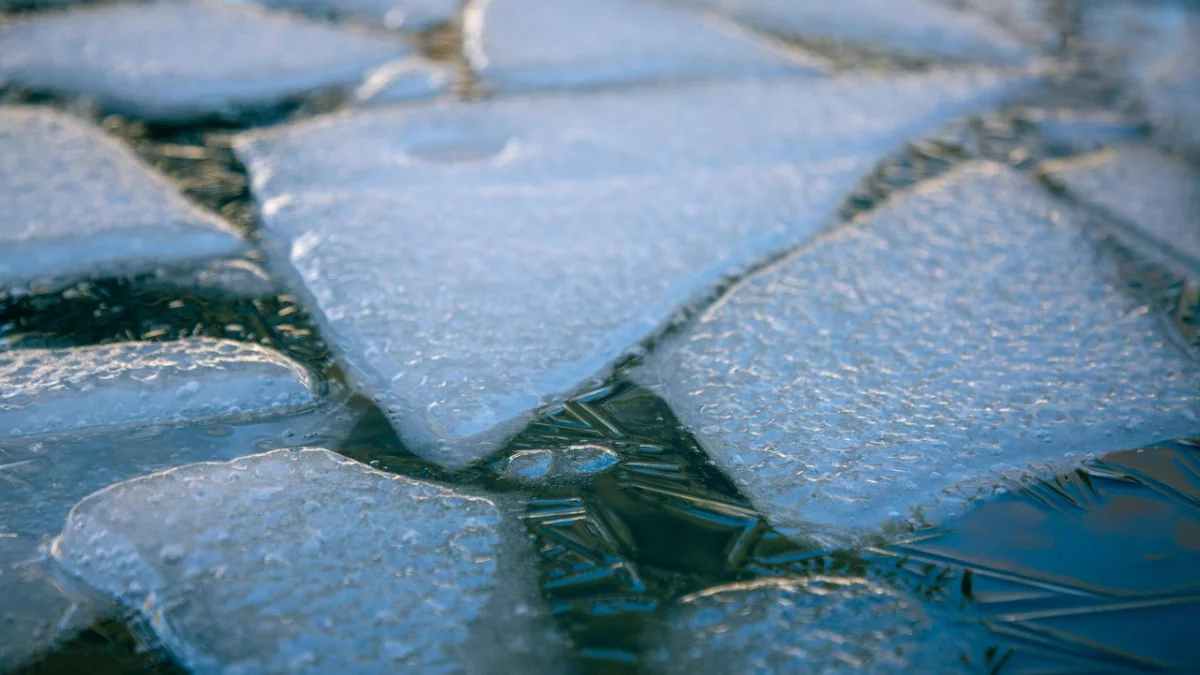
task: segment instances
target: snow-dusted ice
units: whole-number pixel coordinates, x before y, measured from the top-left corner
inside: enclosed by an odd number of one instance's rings
[[[1200,413],[1200,367],[1173,339],[1151,308],[1124,291],[1115,269],[1092,245],[1079,219],[1026,178],[998,165],[978,162],[923,185],[750,278],[655,350],[636,377],[657,389],[706,450],[771,522],[789,534],[807,531],[807,524],[849,533],[868,531],[921,510],[935,522],[1003,472],[1067,456],[1130,447],[1194,433]]]
[[[537,89],[588,87],[669,80],[821,73],[815,65],[802,63],[799,58],[769,46],[767,42],[704,19],[689,12],[637,0],[488,0],[467,13],[466,55],[486,87],[503,92]]]
[[[1031,82],[1027,76],[971,71],[895,78],[730,83],[586,96],[439,105],[346,114],[243,137],[237,148],[252,177],[276,263],[308,300],[355,386],[380,402],[410,450],[435,461],[456,467],[490,454],[527,422],[533,409],[597,376],[723,279],[800,242],[830,223],[846,193],[877,160],[905,140],[969,111],[985,108]]]
[[[505,659],[525,659],[521,672],[547,672],[536,661],[554,657],[529,629],[538,613],[536,596],[521,598],[514,592],[533,589],[506,567],[501,511],[492,501],[375,470],[323,449],[280,450],[221,463],[196,464],[120,483],[87,497],[73,509],[62,534],[51,547],[52,557],[69,572],[143,614],[181,664],[192,673],[371,673],[410,670],[422,672],[517,672]]]
[[[766,675],[788,672],[805,673],[975,673],[961,661],[971,650],[969,630],[932,618],[914,597],[865,579],[813,576],[800,579],[773,579],[745,582],[712,588],[685,598],[668,613],[661,635],[653,636],[649,671],[662,674],[727,673]]]
[[[800,41],[816,41],[850,46],[874,52],[910,57],[978,63],[1015,64],[1031,58],[1033,52],[1011,34],[983,16],[976,13],[950,7],[948,3],[931,0],[671,0],[674,4],[710,10],[762,32]]]
[[[1104,208],[1135,230],[1127,233],[1135,245],[1145,243],[1183,259],[1194,275],[1200,275],[1200,173],[1183,161],[1147,146],[1120,145],[1081,157],[1047,164],[1045,170],[1079,200]]]
[[[43,108],[0,106],[0,290],[69,283],[82,277],[144,273],[162,266],[195,264],[213,258],[238,254],[244,243],[226,223],[191,206],[175,189],[135,158],[133,154],[95,128],[66,115]]]
[[[109,5],[38,16],[0,28],[0,81],[28,88],[89,96],[107,110],[157,122],[184,123],[213,118],[235,118],[247,111],[274,108],[310,92],[335,88],[354,89],[375,70],[397,60],[414,58],[411,48],[396,40],[343,27],[337,28],[292,16],[200,0],[143,4]]]
[[[315,403],[314,380],[304,367],[275,352],[259,345],[204,338],[194,338],[174,342],[152,343],[136,342],[74,348],[12,350],[0,352],[0,438],[41,435],[96,428],[190,422],[208,418],[241,418],[292,411]]]

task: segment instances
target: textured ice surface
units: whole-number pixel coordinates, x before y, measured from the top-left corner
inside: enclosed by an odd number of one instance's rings
[[[581,97],[558,97],[358,112],[254,135],[239,143],[238,152],[250,170],[277,262],[288,261],[355,385],[383,404],[408,448],[425,457],[450,465],[461,465],[494,452],[545,401],[575,389],[657,330],[676,310],[730,274],[808,237],[829,222],[847,191],[876,160],[903,140],[965,112],[986,106],[1028,79],[977,73],[894,79],[721,84]]]
[[[24,439],[0,439],[0,599],[0,672],[70,637],[98,615],[95,597],[71,591],[71,587],[58,582],[41,562],[37,547],[60,532],[71,507],[92,492],[139,475],[201,461],[226,460],[282,445],[325,442],[329,437],[344,437],[353,418],[346,414],[324,413],[299,416],[291,415],[234,426],[219,425],[147,428]]]
[[[96,130],[68,116],[42,108],[0,107],[0,288],[68,282],[83,276],[132,274],[149,271],[164,265],[183,264],[240,252],[243,242],[221,221],[194,208],[125,149]]]
[[[227,462],[198,464],[119,483],[79,502],[52,548],[52,557],[70,572],[143,613],[166,645],[191,673],[371,673],[417,668],[420,672],[539,672],[535,665],[519,671],[506,670],[503,664],[488,660],[498,653],[527,653],[533,644],[514,642],[514,636],[492,643],[480,641],[475,624],[516,584],[502,562],[501,511],[490,500],[468,496],[431,484],[386,474],[324,450],[287,451],[286,449]],[[511,614],[509,625],[522,623],[521,612]]]
[[[1048,172],[1079,199],[1102,207],[1136,228],[1135,235],[1185,258],[1190,264],[1195,274],[1200,274],[1200,173],[1180,160],[1149,147],[1125,145],[1101,151],[1077,159],[1047,164]]]
[[[356,16],[371,20],[390,28],[408,31],[424,31],[446,23],[455,17],[463,0],[260,0],[263,4],[282,8],[295,9],[318,14],[332,14],[342,16]],[[243,0],[229,0],[239,2]]]
[[[157,343],[131,343],[48,350],[14,350],[0,353],[0,437],[27,436],[99,427],[170,423],[221,417],[239,417],[287,411],[314,403],[312,377],[298,364],[277,353],[257,345],[203,338]]]
[[[798,40],[816,40],[849,45],[877,52],[894,53],[905,56],[989,63],[1017,63],[1029,57],[1032,53],[1005,31],[980,15],[950,8],[936,0],[674,0],[672,1],[714,10],[738,22],[767,33]]]
[[[357,86],[372,69],[412,55],[409,48],[398,42],[343,28],[339,29],[284,15],[272,15],[216,3],[188,1],[109,6],[49,14],[0,28],[0,80],[28,87],[90,96],[106,109],[158,122],[184,122],[213,117],[235,117],[246,109],[270,108],[315,90]]]
[[[935,623],[914,598],[866,580],[816,576],[803,579],[774,579],[717,587],[686,598],[668,614],[663,636],[655,642],[661,646],[651,654],[651,672],[674,674],[712,673],[770,675],[777,673],[944,673],[971,672],[960,661],[971,647],[963,629]]]
[[[1174,344],[1151,308],[1131,298],[1070,214],[1028,180],[1001,166],[976,162],[921,187],[750,278],[652,353],[637,378],[657,389],[708,452],[770,521],[791,534],[809,523],[845,531],[872,529],[925,505],[931,518],[958,509],[970,490],[963,484],[991,473],[1065,456],[1139,445],[1196,431],[1200,368]]]
[[[486,86],[503,91],[543,88],[580,87],[660,80],[819,72],[765,43],[703,19],[691,13],[636,0],[488,0],[468,14],[467,55]]]
[[[611,450],[595,444],[579,444],[560,448],[520,450],[496,462],[493,467],[501,475],[510,480],[530,484],[548,483],[561,484],[588,480],[592,476],[616,465],[620,458]]]

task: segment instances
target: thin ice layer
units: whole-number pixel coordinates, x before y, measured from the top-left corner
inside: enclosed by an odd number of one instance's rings
[[[1136,230],[1128,233],[1138,243],[1147,242],[1160,249],[1181,257],[1200,275],[1200,173],[1181,160],[1146,146],[1123,145],[1072,160],[1051,163],[1045,167],[1051,175],[1082,201],[1102,207]]]
[[[41,108],[0,107],[0,288],[68,282],[86,276],[136,274],[150,271],[160,266],[180,265],[240,253],[244,244],[226,223],[191,206],[177,191],[141,163],[131,153],[98,131],[64,114]]]
[[[653,641],[649,671],[665,675],[701,673],[772,675],[785,672],[822,673],[945,673],[974,672],[962,661],[971,649],[968,632],[962,628],[936,624],[915,599],[895,590],[864,579],[814,576],[801,579],[773,579],[720,586],[687,597],[667,615],[663,633]]]
[[[832,220],[841,201],[866,170],[901,141],[999,97],[1026,80],[974,73],[888,80],[865,78],[837,82],[740,84],[479,105],[458,104],[351,114],[249,137],[237,149],[252,173],[276,262],[287,261],[354,384],[383,405],[408,449],[446,465],[463,465],[491,453],[529,420],[531,410],[595,377],[657,330],[679,309],[713,289],[722,279],[807,238]]]
[[[105,109],[156,122],[183,123],[214,117],[235,118],[243,112],[282,105],[302,94],[332,88],[357,87],[371,70],[412,54],[402,43],[345,28],[335,28],[293,17],[192,0],[86,8],[40,16],[0,29],[0,82],[91,97]]]
[[[510,639],[492,645],[472,644],[474,625],[513,579],[501,576],[501,513],[491,501],[379,471],[324,450],[280,450],[223,463],[197,464],[120,483],[87,497],[73,509],[64,530],[50,550],[54,559],[71,573],[143,613],[167,648],[193,673],[369,673],[414,669],[424,672],[482,672],[480,656],[523,648]]]
[[[672,0],[676,2],[712,10],[750,27],[767,33],[801,41],[819,41],[904,56],[982,63],[1020,63],[1033,54],[1011,35],[983,17],[974,13],[951,8],[935,0]]]
[[[49,650],[58,642],[85,628],[89,622],[99,618],[92,603],[78,602],[63,593],[38,567],[38,539],[6,531],[7,525],[0,525],[0,603],[0,672],[17,672],[17,666],[35,659],[39,654]],[[4,497],[4,476],[0,473],[0,497]]]
[[[844,531],[871,530],[922,507],[931,519],[960,507],[969,490],[961,485],[988,474],[1074,454],[1137,446],[1196,431],[1200,367],[1174,344],[1153,310],[1127,293],[1072,216],[1027,179],[997,165],[974,162],[917,189],[749,279],[651,354],[637,378],[655,387],[707,451],[772,523],[793,534],[810,524]]]
[[[201,337],[174,342],[120,344],[48,350],[35,349],[0,352],[0,437],[19,437],[105,427],[174,423],[212,418],[235,418],[290,411],[314,403],[313,379],[302,366],[273,351],[257,345]]]
[[[501,91],[598,86],[662,80],[701,79],[789,73],[817,74],[821,71],[744,34],[683,11],[636,0],[487,0],[468,13],[466,54],[485,86]]]
[[[1096,4],[1085,8],[1083,30],[1085,38],[1114,62],[1113,70],[1124,73],[1134,84],[1145,104],[1158,138],[1173,150],[1200,156],[1200,116],[1195,115],[1200,106],[1200,9],[1184,3],[1148,3],[1127,1]]]
[[[293,9],[321,15],[352,16],[364,18],[379,23],[388,28],[416,32],[429,30],[445,24],[454,19],[463,0],[260,0],[264,4],[274,7]],[[242,0],[229,0],[236,3]]]

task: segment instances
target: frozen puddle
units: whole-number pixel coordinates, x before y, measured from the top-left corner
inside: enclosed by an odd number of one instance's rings
[[[183,666],[194,673],[386,672],[406,668],[429,672],[513,672],[503,659],[546,659],[535,639],[519,632],[534,613],[535,595],[518,601],[512,595],[520,585],[503,563],[500,511],[493,502],[373,469],[322,449],[296,451],[280,450],[223,463],[196,464],[123,482],[89,496],[73,509],[63,532],[52,546],[52,557],[68,571],[140,612]],[[542,672],[538,663],[526,660],[521,672]],[[494,635],[474,630],[484,617]]]
[[[1195,432],[1198,411],[1196,363],[1176,347],[1153,310],[1128,296],[1073,217],[1024,178],[1001,166],[977,162],[917,189],[749,279],[652,353],[637,378],[657,389],[706,450],[772,524],[793,535],[812,525],[844,531],[872,530],[923,507],[928,518],[959,509],[975,482],[993,480],[996,473],[1079,453],[1138,446]]]
[[[1078,159],[1046,163],[1043,169],[1081,201],[1104,208],[1134,230],[1126,233],[1136,243],[1149,242],[1160,254],[1164,251],[1181,258],[1189,265],[1193,276],[1200,276],[1200,173],[1181,160],[1146,146],[1124,145],[1096,152]]]
[[[445,465],[463,465],[491,453],[528,422],[532,410],[596,377],[658,330],[682,307],[713,290],[721,280],[814,234],[831,221],[844,197],[875,162],[905,140],[970,111],[987,107],[1031,82],[1028,77],[973,72],[915,77],[720,84],[629,93],[371,111],[337,116],[245,137],[237,148],[253,178],[276,261],[287,262],[356,386],[380,402],[410,450]]]
[[[92,97],[105,109],[153,122],[183,123],[213,118],[236,118],[244,112],[286,104],[299,95],[325,89],[358,87],[373,69],[401,60],[413,61],[413,50],[399,42],[347,29],[338,29],[293,17],[197,1],[103,6],[45,15],[0,28],[0,81],[40,90],[49,90]],[[439,90],[428,72],[427,96]]]
[[[12,350],[0,353],[0,437],[19,437],[103,427],[173,423],[210,418],[239,418],[298,409],[315,402],[312,378],[302,366],[275,352],[256,345],[220,340],[198,338],[166,343],[132,343],[50,350]]]
[[[685,598],[668,615],[664,632],[655,642],[662,647],[651,655],[651,672],[667,675],[705,672],[770,674],[788,672],[825,673],[975,673],[961,661],[973,646],[968,631],[949,624],[936,624],[917,600],[891,588],[863,579],[814,576],[800,579],[769,579],[712,588]]]
[[[597,86],[651,81],[794,73],[816,74],[821,71],[763,43],[687,12],[635,0],[491,0],[479,3],[479,9],[468,13],[467,56],[487,87],[500,91]]]
[[[224,222],[191,206],[176,190],[136,159],[130,152],[88,125],[65,115],[42,108],[0,107],[0,248],[0,290],[69,283],[81,277],[145,273],[161,266],[195,263],[242,252],[243,242]]]
[[[1030,58],[1033,53],[1008,33],[976,13],[950,8],[948,3],[928,0],[671,0],[676,4],[712,10],[757,30],[791,39],[820,41],[912,57],[995,64],[1015,64]]]

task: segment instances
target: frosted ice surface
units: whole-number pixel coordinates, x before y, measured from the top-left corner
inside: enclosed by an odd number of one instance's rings
[[[358,86],[370,71],[397,59],[412,58],[412,50],[399,42],[344,28],[337,28],[285,15],[274,15],[217,3],[185,1],[97,7],[40,16],[0,29],[0,80],[26,87],[90,96],[106,109],[157,122],[181,123],[212,117],[233,118],[248,109],[271,108],[296,97],[317,90]]]
[[[72,506],[92,492],[139,475],[200,461],[227,460],[262,450],[263,443],[277,446],[324,442],[331,438],[344,438],[353,417],[339,413],[303,415],[286,415],[236,426],[218,425],[125,429],[34,438],[0,438],[0,599],[0,672],[6,670],[71,637],[98,614],[94,596],[70,592],[71,587],[58,582],[41,562],[38,546],[59,533]]]
[[[510,640],[490,645],[472,644],[474,625],[513,580],[501,576],[501,511],[491,501],[378,471],[325,450],[280,450],[223,463],[196,464],[120,483],[87,497],[73,509],[61,536],[52,544],[52,557],[71,573],[143,613],[184,667],[195,673],[387,672],[412,668],[425,672],[490,672],[477,662],[489,654],[521,648]]]
[[[617,464],[620,458],[611,450],[595,444],[580,444],[560,448],[519,450],[495,462],[492,467],[501,475],[510,480],[533,484],[545,483],[560,484],[585,480]]]
[[[845,194],[877,159],[903,141],[970,110],[984,107],[1030,81],[1019,76],[963,73],[889,79],[725,84],[612,94],[357,112],[253,135],[238,143],[238,153],[251,172],[276,261],[288,261],[354,385],[380,402],[410,450],[446,465],[462,465],[491,453],[526,423],[532,410],[599,374],[664,324],[680,307],[709,291],[723,278],[803,240],[830,222]]]
[[[653,352],[635,377],[657,389],[710,455],[772,523],[789,533],[804,533],[806,524],[848,532],[872,530],[921,506],[931,519],[959,510],[973,487],[993,473],[1076,454],[1137,446],[1196,432],[1200,371],[1193,356],[1181,352],[1150,308],[1123,291],[1114,269],[1097,253],[1073,215],[1020,175],[998,165],[975,162],[920,187],[747,280]]]
[[[715,673],[769,675],[786,672],[821,673],[945,673],[970,672],[961,661],[971,648],[966,630],[936,623],[915,599],[887,587],[862,579],[813,576],[802,579],[774,579],[720,586],[687,597],[668,613],[663,635],[654,641],[659,647],[651,653],[650,672],[670,674]]]
[[[302,366],[279,354],[258,345],[202,338],[156,343],[130,343],[49,350],[33,349],[0,352],[0,437],[19,437],[100,427],[170,423],[221,417],[240,417],[289,411],[314,403],[313,379]]]
[[[662,80],[821,72],[812,65],[803,65],[795,58],[764,43],[690,13],[637,0],[489,0],[468,14],[466,54],[485,85],[500,91],[596,86]]]
[[[1071,160],[1048,163],[1046,169],[1074,195],[1083,201],[1103,207],[1137,229],[1136,235],[1187,259],[1194,273],[1200,275],[1200,173],[1184,162],[1150,147],[1131,145],[1122,145]]]
[[[1010,34],[979,14],[951,8],[935,0],[672,0],[676,2],[710,9],[757,30],[791,39],[829,42],[903,56],[986,63],[1019,63],[1033,54]]]
[[[264,4],[276,7],[300,10],[318,14],[332,14],[342,16],[357,16],[377,22],[389,28],[407,31],[425,31],[447,23],[455,17],[463,0],[260,0]],[[236,3],[244,0],[229,0]]]
[[[0,288],[68,282],[84,276],[142,273],[166,265],[178,265],[241,252],[242,240],[223,222],[191,206],[168,184],[126,150],[97,130],[65,115],[42,108],[0,107]]]
[[[538,186],[550,181],[654,175],[691,169],[809,161],[854,155],[876,156],[948,120],[987,108],[1043,82],[1040,78],[1003,71],[980,69],[912,75],[705,83],[631,91],[494,99],[473,103],[451,102],[354,111],[242,135],[236,150],[250,172],[256,194],[265,206],[307,192],[331,193],[346,190],[446,187]]]

